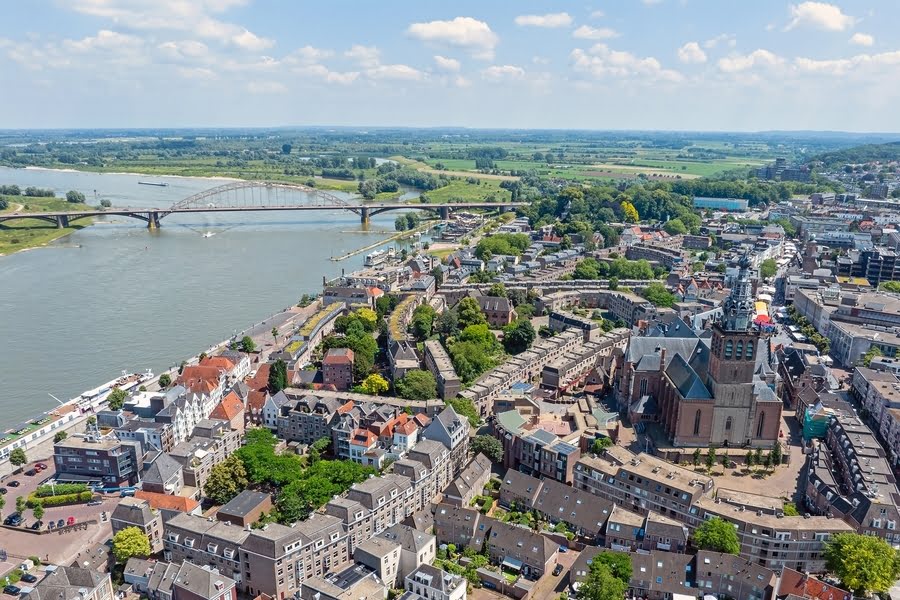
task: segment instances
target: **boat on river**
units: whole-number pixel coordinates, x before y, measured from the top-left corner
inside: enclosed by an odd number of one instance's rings
[[[137,181],[139,185],[144,185],[160,187],[168,187],[170,183],[162,182]]]

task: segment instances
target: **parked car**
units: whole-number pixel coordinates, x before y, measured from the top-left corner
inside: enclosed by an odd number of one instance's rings
[[[16,480],[13,480],[9,482],[6,484],[10,487],[18,487],[20,486],[20,482]]]
[[[34,466],[35,470],[42,471],[48,468],[46,464],[44,463],[36,463]]]
[[[87,503],[87,506],[97,506],[103,504],[103,500],[99,498],[94,498]]]
[[[568,552],[568,547],[566,546],[561,546],[563,545],[559,546],[559,552],[564,553]]]
[[[38,520],[40,521],[36,521],[29,526],[29,529],[37,531],[41,529],[43,526],[43,521]]]
[[[66,521],[66,525],[69,526],[74,525],[76,521],[75,517],[73,516],[69,516]]]
[[[0,487],[0,495],[4,495],[8,493],[8,489],[5,487]]]
[[[23,518],[20,513],[13,513],[4,520],[4,524],[7,525],[16,527],[22,524]]]
[[[14,596],[18,596],[22,590],[20,588],[14,585],[6,585],[3,589],[4,593]]]
[[[39,580],[38,579],[35,575],[28,573],[26,573],[21,577],[21,581],[28,583],[35,583]]]
[[[63,519],[59,519],[56,523],[56,527],[59,528],[61,528],[65,526],[65,520]]]
[[[552,572],[553,576],[559,576],[563,569],[562,565],[558,564],[557,563]]]
[[[36,475],[38,471],[34,469],[30,469],[24,472],[25,475],[30,477]]]

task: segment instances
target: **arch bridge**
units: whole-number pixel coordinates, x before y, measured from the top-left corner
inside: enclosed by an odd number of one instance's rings
[[[167,208],[117,208],[80,211],[29,213],[0,213],[0,223],[20,219],[37,219],[54,223],[60,228],[69,226],[70,222],[80,218],[107,215],[125,216],[145,221],[150,229],[160,227],[160,220],[171,214],[191,213],[291,211],[316,211],[345,210],[359,215],[362,222],[366,223],[375,215],[394,210],[423,210],[435,213],[442,219],[448,219],[452,211],[470,208],[497,209],[501,212],[528,205],[524,203],[497,203],[485,202],[434,204],[396,202],[360,204],[349,202],[332,193],[302,184],[272,181],[237,181],[211,188],[188,197]]]

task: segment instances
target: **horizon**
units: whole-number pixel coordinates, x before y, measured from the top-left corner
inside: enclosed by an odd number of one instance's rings
[[[0,98],[4,127],[15,130],[129,128],[147,129],[316,127],[297,123],[330,123],[323,127],[392,127],[515,130],[703,132],[838,131],[866,134],[900,129],[894,106],[900,101],[900,54],[892,25],[900,20],[900,6],[887,0],[841,1],[764,0],[734,5],[708,0],[632,0],[616,3],[597,0],[583,4],[545,0],[500,4],[461,0],[448,7],[403,0],[379,6],[347,2],[278,4],[268,0],[37,0],[29,4],[5,3],[0,8],[6,31],[0,38],[0,75],[14,90]]]

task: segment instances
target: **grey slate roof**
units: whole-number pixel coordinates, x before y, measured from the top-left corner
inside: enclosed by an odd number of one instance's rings
[[[223,589],[228,589],[235,585],[235,581],[217,572],[199,567],[188,561],[183,561],[173,581],[173,586],[184,589],[202,598],[214,598],[221,595]]]
[[[145,483],[163,485],[182,470],[182,465],[168,454],[162,453],[145,472],[142,478]]]
[[[713,399],[709,390],[700,379],[696,372],[692,369],[681,355],[676,355],[666,370],[667,375],[678,390],[681,395],[686,399]]]
[[[61,566],[49,573],[41,580],[35,584],[32,591],[22,595],[21,598],[27,600],[79,600],[83,589],[92,590],[110,576],[91,569],[71,566]]]

